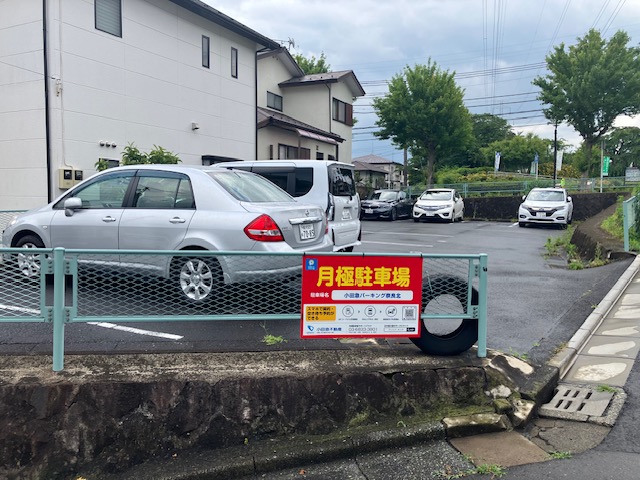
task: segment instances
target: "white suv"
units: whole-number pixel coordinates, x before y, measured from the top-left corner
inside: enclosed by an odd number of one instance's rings
[[[563,188],[533,188],[523,199],[518,211],[518,221],[520,227],[524,227],[529,224],[536,224],[557,225],[564,228],[572,222],[573,210],[573,206],[572,199]]]
[[[354,246],[361,245],[360,201],[355,182],[354,168],[352,164],[329,160],[303,160],[269,160],[226,162],[217,165],[221,167],[246,170],[259,174],[273,182],[301,202],[320,205],[326,213],[331,240],[334,244],[334,251],[353,251]]]

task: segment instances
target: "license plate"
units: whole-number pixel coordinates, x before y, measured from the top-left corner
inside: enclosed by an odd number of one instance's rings
[[[349,210],[345,209],[342,213],[342,219],[345,220],[351,220],[352,218],[351,213]]]
[[[315,234],[314,225],[310,224],[301,224],[300,227],[300,236],[302,240],[306,240],[315,238]]]
[[[365,209],[365,213],[370,214],[374,213],[373,212],[373,210],[371,209]]]
[[[542,218],[546,217],[546,213],[544,212],[537,212],[536,215],[536,217],[542,217]]]

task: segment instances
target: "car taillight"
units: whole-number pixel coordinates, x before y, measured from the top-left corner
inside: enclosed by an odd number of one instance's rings
[[[284,241],[284,238],[279,228],[275,222],[270,216],[264,214],[254,220],[244,228],[245,234],[252,240],[264,242],[273,242]]]

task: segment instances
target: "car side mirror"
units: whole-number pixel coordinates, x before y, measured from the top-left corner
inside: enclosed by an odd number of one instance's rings
[[[571,196],[567,196],[567,203],[572,202],[572,200]]]
[[[523,195],[522,198],[523,202],[526,198],[526,195]]]
[[[69,217],[73,215],[76,210],[82,208],[82,199],[78,197],[70,197],[64,201],[65,216]]]

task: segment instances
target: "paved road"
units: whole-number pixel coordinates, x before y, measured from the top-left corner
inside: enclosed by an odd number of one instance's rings
[[[600,268],[577,271],[567,270],[558,259],[544,257],[547,239],[564,234],[562,230],[539,228],[522,229],[512,224],[495,222],[420,223],[404,220],[395,222],[381,221],[363,221],[363,243],[358,252],[418,252],[438,254],[453,253],[488,253],[489,264],[488,321],[488,348],[525,355],[534,361],[543,362],[561,344],[567,341],[624,270],[628,262],[617,262]],[[273,350],[261,341],[266,333],[287,339],[278,349],[311,349],[358,348],[358,345],[330,340],[299,340],[299,326],[297,321],[236,321],[225,322],[138,323],[117,325],[118,329],[97,325],[74,324],[66,327],[65,352],[205,351]],[[50,325],[34,324],[4,324],[0,340],[0,353],[49,353],[52,335]],[[158,291],[154,285],[133,284],[119,289],[116,278],[102,291],[93,291],[100,305],[117,302],[124,308],[130,308],[127,295],[143,296]]]

